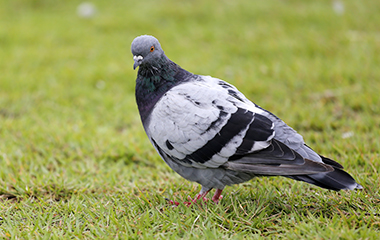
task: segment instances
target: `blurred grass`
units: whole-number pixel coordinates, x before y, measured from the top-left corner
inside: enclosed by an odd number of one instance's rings
[[[344,14],[334,11],[332,1],[171,1],[93,1],[97,9],[96,16],[88,19],[78,17],[75,10],[81,1],[25,0],[0,2],[0,237],[8,239],[112,238],[178,239],[221,238],[241,239],[245,238],[378,239],[380,227],[379,192],[380,80],[380,14],[380,2],[344,0]],[[235,85],[253,101],[276,114],[301,133],[309,145],[319,152],[339,161],[365,187],[363,191],[335,193],[282,178],[263,178],[225,189],[222,204],[173,208],[166,203],[165,197],[182,201],[200,191],[196,184],[187,182],[171,171],[157,155],[143,132],[134,99],[134,84],[136,73],[132,70],[131,41],[140,34],[150,34],[157,37],[170,58],[191,72],[218,77]]]

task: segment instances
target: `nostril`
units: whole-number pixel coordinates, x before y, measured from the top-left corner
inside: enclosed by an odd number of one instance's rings
[[[134,61],[142,61],[143,57],[140,55],[136,56],[133,56]]]

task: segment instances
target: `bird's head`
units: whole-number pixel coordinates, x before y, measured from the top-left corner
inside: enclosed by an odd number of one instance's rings
[[[133,55],[134,63],[133,68],[135,69],[139,66],[150,65],[154,65],[154,64],[164,53],[159,42],[155,37],[148,35],[141,35],[143,36],[136,37],[133,41],[131,45],[131,51]]]

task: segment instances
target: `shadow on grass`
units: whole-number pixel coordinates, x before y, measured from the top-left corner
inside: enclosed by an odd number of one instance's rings
[[[18,113],[9,111],[5,109],[0,109],[0,117],[5,118],[13,119],[17,118],[22,114]]]
[[[0,201],[7,201],[14,202],[18,201],[18,197],[15,195],[7,193],[0,193]]]

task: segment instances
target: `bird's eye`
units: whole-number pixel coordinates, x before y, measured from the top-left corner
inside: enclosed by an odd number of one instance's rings
[[[151,52],[153,52],[155,50],[154,46],[151,46],[150,51]]]

